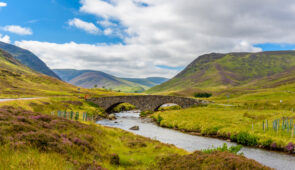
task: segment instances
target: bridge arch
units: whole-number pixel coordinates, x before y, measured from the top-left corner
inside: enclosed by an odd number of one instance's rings
[[[180,106],[178,107],[184,108],[182,106],[176,103],[165,103],[161,104],[157,107],[156,107],[154,111],[158,111],[160,109],[164,106],[165,107],[170,107],[170,106],[166,106],[164,105],[170,104],[172,106]],[[172,105],[172,104],[173,104],[174,105]]]
[[[136,108],[138,107],[133,104],[128,102],[117,102],[119,103],[115,103],[104,110],[108,113],[109,113],[113,112],[114,108],[119,105],[125,103],[131,104],[132,105],[136,107]]]
[[[154,111],[164,104],[170,103],[174,103],[177,104],[183,108],[187,108],[190,107],[204,103],[207,103],[204,101],[198,100],[190,98],[181,97],[169,96],[149,95],[143,95],[141,96],[117,96],[107,97],[95,98],[87,99],[87,101],[94,103],[105,109],[108,114],[110,110],[110,109],[117,105],[121,103],[129,103],[133,105],[138,109],[142,111]]]

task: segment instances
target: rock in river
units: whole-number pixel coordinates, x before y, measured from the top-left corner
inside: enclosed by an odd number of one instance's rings
[[[139,130],[139,126],[134,126],[129,129],[131,130]]]
[[[110,114],[108,117],[109,120],[115,120],[116,118],[114,114]]]

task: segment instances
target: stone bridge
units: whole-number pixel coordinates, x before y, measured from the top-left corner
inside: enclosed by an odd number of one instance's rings
[[[133,105],[138,109],[142,111],[155,111],[164,104],[171,103],[177,104],[183,108],[186,108],[199,105],[202,104],[206,104],[207,102],[205,101],[197,100],[190,98],[181,97],[169,96],[146,95],[141,95],[143,96],[122,96],[104,97],[87,99],[87,101],[94,103],[105,109],[107,113],[110,113],[114,107],[122,103],[128,103]]]

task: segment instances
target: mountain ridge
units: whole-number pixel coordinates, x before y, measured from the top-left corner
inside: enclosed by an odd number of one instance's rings
[[[8,44],[0,41],[0,49],[1,49],[9,53],[23,64],[27,66],[36,71],[55,78],[60,79],[60,77],[53,72],[45,63],[34,54],[33,53],[29,51],[13,45],[12,44]]]
[[[192,88],[208,91],[218,91],[230,88],[234,88],[253,83],[255,81],[282,73],[295,67],[295,51],[266,51],[268,52],[248,53],[244,52],[240,53],[213,53],[202,55],[197,58],[192,62],[182,71],[173,78],[162,84],[152,88],[147,91],[149,93],[155,93],[173,91],[180,91]]]
[[[142,92],[149,88],[154,86],[168,79],[159,77],[141,78],[121,78],[105,73],[101,71],[89,70],[85,70],[65,69],[53,69],[54,72],[61,77],[61,79],[65,81],[74,85],[86,88],[92,88],[96,85],[100,88],[105,88],[109,89],[110,88],[117,91],[130,92]]]

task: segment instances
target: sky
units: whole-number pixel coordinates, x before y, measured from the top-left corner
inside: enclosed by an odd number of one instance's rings
[[[215,52],[225,53],[230,52],[254,52],[280,50],[295,50],[295,0],[289,0],[221,0],[95,0],[0,0],[0,41],[10,43],[31,51],[46,63],[50,68],[55,69],[69,68],[74,69],[90,69],[102,71],[120,77],[153,77],[157,76],[170,78],[177,74],[200,55]]]

